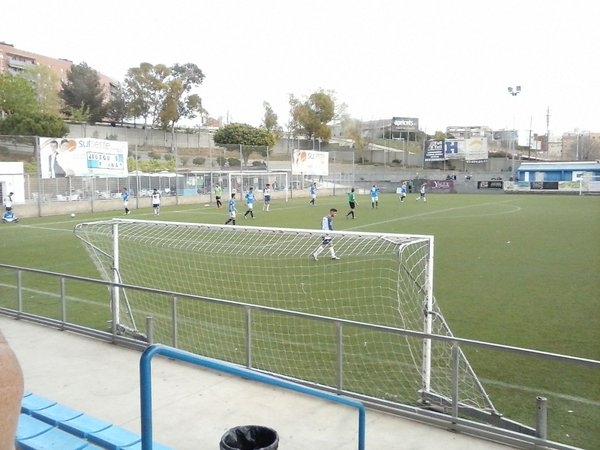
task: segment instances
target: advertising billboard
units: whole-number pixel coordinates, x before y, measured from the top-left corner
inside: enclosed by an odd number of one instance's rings
[[[414,132],[418,131],[418,118],[397,117],[393,117],[391,125],[391,131],[414,131]]]
[[[302,150],[294,149],[292,157],[292,175],[309,175],[328,176],[329,174],[328,170],[329,152],[309,150]]]
[[[128,143],[117,141],[88,138],[64,139],[41,137],[40,142],[40,163],[42,178],[54,178],[74,176],[112,176],[119,177],[128,175],[127,161],[128,155]]]

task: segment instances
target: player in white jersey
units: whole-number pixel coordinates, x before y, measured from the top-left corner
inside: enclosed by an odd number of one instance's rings
[[[424,182],[421,186],[419,191],[419,195],[416,199],[417,201],[419,200],[423,200],[423,202],[426,202],[426,183]]]
[[[329,249],[331,260],[339,260],[340,258],[336,256],[334,248],[332,241],[333,237],[329,236],[329,231],[333,231],[333,219],[337,213],[337,209],[331,208],[328,215],[323,218],[321,224],[321,229],[326,233],[321,237],[322,241],[320,246],[310,255],[316,262],[318,259],[318,257],[325,249]]]
[[[268,182],[263,189],[263,211],[269,211],[271,198],[271,186]]]
[[[161,196],[156,187],[151,195],[151,202],[153,210],[154,215],[159,215],[160,213],[160,208]]]

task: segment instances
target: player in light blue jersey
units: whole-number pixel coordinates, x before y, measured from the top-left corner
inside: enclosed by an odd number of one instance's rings
[[[245,198],[247,209],[244,214],[244,218],[247,218],[247,215],[250,214],[251,218],[254,219],[254,215],[253,208],[255,199],[255,195],[253,189],[253,187],[249,187],[249,191],[245,194]]]
[[[12,210],[7,210],[3,213],[2,218],[2,222],[5,223],[16,223],[20,220],[18,218]]]
[[[378,204],[380,189],[378,186],[375,185],[374,184],[370,190],[370,193],[372,208],[378,208]]]
[[[128,207],[129,195],[130,195],[128,190],[125,186],[124,188],[123,186],[121,196],[123,204],[125,214],[127,215],[130,214],[130,210]]]
[[[401,203],[404,202],[405,199],[407,195],[407,182],[405,181],[403,181],[400,188],[399,194]]]
[[[310,198],[309,205],[314,206],[316,205],[317,191],[317,187],[316,183],[312,183],[309,189],[309,194]]]
[[[228,209],[229,219],[224,223],[226,224],[233,223],[231,224],[236,225],[236,216],[237,210],[235,204],[235,192],[233,192],[228,203]]]
[[[331,208],[328,215],[322,218],[321,229],[326,233],[321,237],[322,241],[321,244],[310,256],[316,261],[318,260],[318,256],[326,249],[329,249],[331,260],[339,260],[340,258],[336,256],[334,248],[332,241],[333,237],[329,236],[329,231],[333,231],[333,219],[337,213],[337,209]]]

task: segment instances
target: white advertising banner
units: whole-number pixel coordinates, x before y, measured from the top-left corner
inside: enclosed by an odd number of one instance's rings
[[[127,161],[128,155],[128,143],[117,141],[90,138],[64,139],[42,137],[40,141],[40,162],[42,178],[55,178],[73,176],[111,176],[120,177],[128,175]]]
[[[292,175],[310,175],[327,176],[329,175],[328,170],[329,154],[328,152],[309,150],[301,150],[293,149],[292,166]]]
[[[486,163],[488,159],[488,153],[487,140],[484,138],[471,138],[469,139],[465,139],[465,161],[468,163]]]

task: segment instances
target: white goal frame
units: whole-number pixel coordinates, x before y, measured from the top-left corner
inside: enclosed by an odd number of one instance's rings
[[[433,296],[434,268],[434,236],[344,231],[330,232],[341,260],[331,261],[324,251],[317,262],[309,256],[321,244],[322,230],[252,227],[127,219],[114,219],[76,224],[75,234],[83,243],[103,278],[116,283],[202,297],[177,307],[181,311],[178,325],[172,324],[172,306],[161,296],[143,291],[138,294],[116,285],[112,291],[114,324],[119,331],[143,338],[145,333],[135,324],[153,316],[153,342],[170,343],[174,328],[185,337],[178,341],[187,351],[243,364],[237,351],[249,338],[240,336],[250,318],[240,319],[231,309],[230,304],[250,304],[282,311],[261,325],[265,328],[253,333],[253,358],[258,369],[288,376],[313,383],[324,384],[321,365],[329,365],[327,351],[321,349],[331,337],[326,328],[307,324],[293,314],[285,315],[286,311],[380,327],[390,327],[436,335],[453,336]],[[419,391],[422,401],[447,407],[451,402],[455,378],[452,368],[456,350],[449,343],[416,336],[399,338],[383,333],[356,331],[342,350],[350,352],[347,359],[359,361],[360,367],[347,373],[363,373],[353,381],[358,384],[381,377],[381,384],[369,396],[382,399],[399,382],[405,390]],[[495,413],[494,407],[462,351],[458,350],[458,368],[465,409]],[[297,373],[295,352],[302,356],[321,355],[313,367],[301,367]],[[228,339],[233,341],[226,349],[213,354],[214,349],[227,344]],[[258,343],[261,332],[265,335],[263,348]],[[251,319],[261,322],[258,311]],[[287,365],[282,370],[279,364],[283,359]]]

